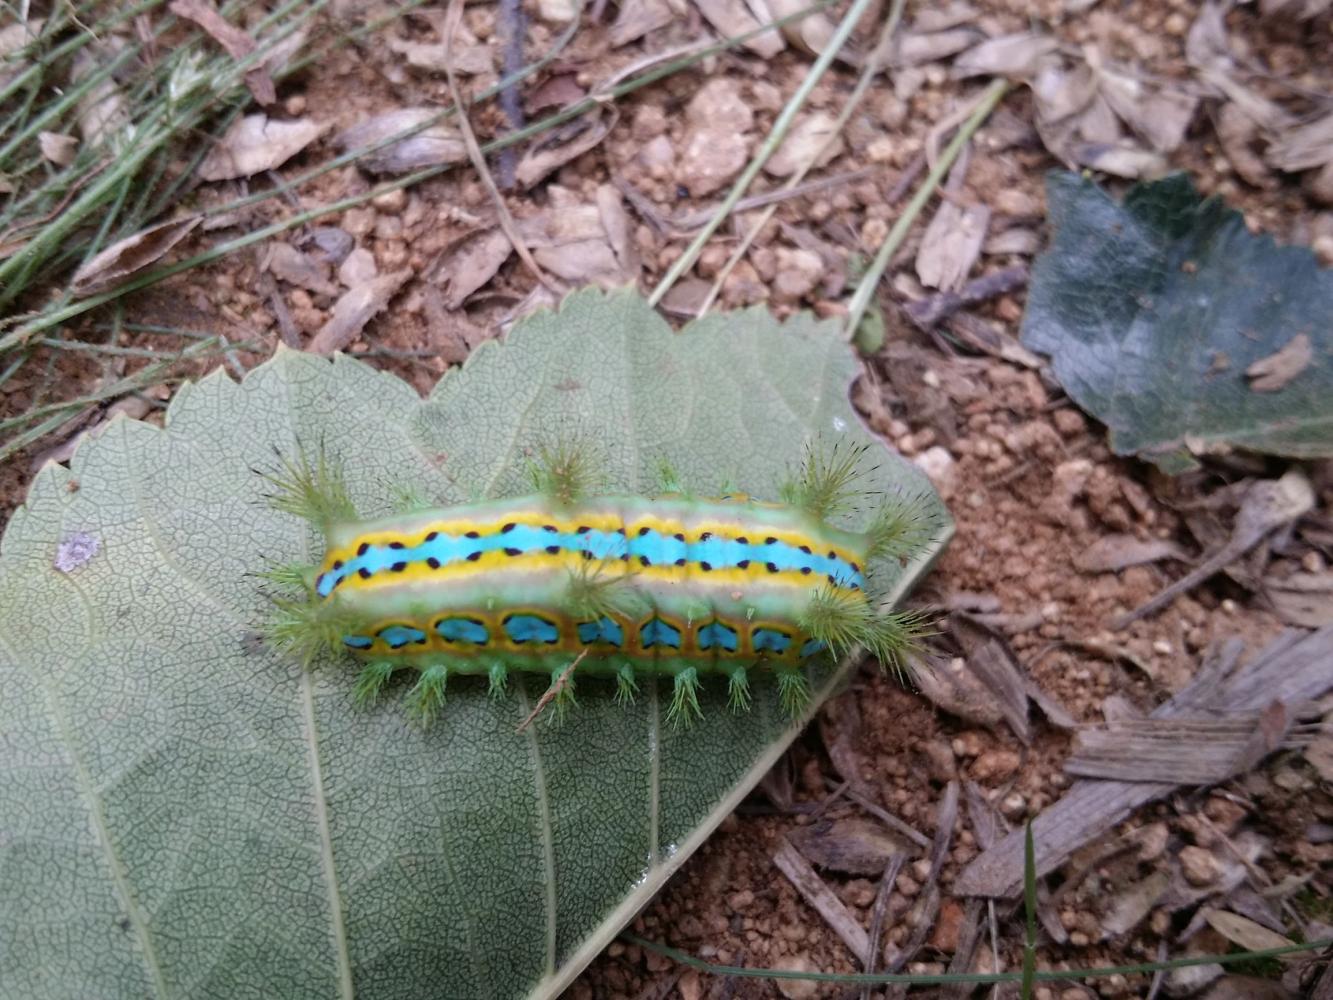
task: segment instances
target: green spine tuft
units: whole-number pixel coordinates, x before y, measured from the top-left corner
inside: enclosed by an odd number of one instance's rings
[[[441,664],[432,664],[422,669],[417,683],[407,695],[409,717],[424,727],[429,725],[435,718],[444,704],[448,672],[447,666]]]
[[[294,461],[278,452],[279,470],[258,473],[277,491],[265,497],[273,509],[300,516],[327,533],[330,526],[357,521],[358,515],[348,493],[340,465],[327,457],[322,446],[314,463],[303,451]]]
[[[688,728],[696,720],[702,718],[702,712],[698,702],[699,680],[697,670],[692,667],[686,667],[675,674],[672,698],[666,714],[666,720],[674,728]]]
[[[578,707],[575,692],[575,682],[572,670],[567,666],[551,671],[552,711],[548,718],[548,724],[557,726],[563,724],[570,709]]]
[[[840,658],[856,647],[863,647],[883,664],[901,670],[902,655],[927,633],[922,617],[910,612],[879,612],[858,594],[843,594],[826,587],[816,592],[798,620],[799,627],[810,636],[825,643],[836,658]]]
[[[383,689],[389,681],[395,668],[391,661],[378,660],[367,663],[358,677],[353,692],[353,703],[359,707],[366,707],[376,703]]]
[[[658,498],[671,497],[690,498],[691,494],[685,488],[677,472],[667,459],[660,458],[656,468],[654,493]]]
[[[615,698],[616,704],[626,707],[633,704],[639,691],[633,666],[629,663],[624,663],[619,668],[616,675],[617,688]]]
[[[293,656],[306,668],[323,651],[340,648],[342,637],[356,628],[358,620],[346,612],[336,600],[317,601],[279,597],[273,599],[274,610],[261,629],[267,644],[281,653]]]
[[[801,670],[795,667],[776,670],[776,675],[779,687],[779,701],[784,712],[791,718],[798,716],[810,700],[810,692],[807,679]]]
[[[646,610],[646,603],[632,585],[632,578],[628,575],[611,575],[604,572],[607,562],[603,561],[585,561],[570,569],[567,593],[567,607],[574,616],[596,620],[617,616],[628,618],[637,617]]]
[[[392,509],[395,514],[408,515],[432,509],[438,506],[416,486],[409,484],[395,486],[392,490]]]
[[[728,706],[733,713],[741,713],[749,710],[751,706],[751,695],[749,687],[748,674],[747,668],[738,664],[729,670],[728,695]]]
[[[598,491],[603,484],[587,448],[578,442],[564,440],[538,448],[537,461],[530,466],[529,472],[534,489],[559,506],[570,507]]]
[[[865,493],[855,486],[862,473],[860,466],[862,457],[868,449],[869,445],[835,445],[825,453],[814,444],[808,445],[800,472],[781,487],[780,496],[784,502],[797,507],[823,522],[854,509],[854,502]]]
[[[501,698],[506,694],[508,677],[508,667],[499,660],[491,664],[488,671],[488,697],[495,699]]]
[[[288,564],[274,565],[254,575],[280,590],[301,592],[313,598],[314,594],[314,582],[318,574],[318,567],[306,564],[290,563]]]
[[[882,504],[865,534],[869,543],[866,557],[870,560],[889,558],[900,560],[922,551],[939,537],[942,525],[938,512],[926,493],[910,494],[886,494]]]

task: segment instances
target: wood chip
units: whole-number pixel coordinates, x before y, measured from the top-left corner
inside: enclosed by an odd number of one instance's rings
[[[828,885],[821,879],[810,864],[785,837],[771,860],[788,879],[809,905],[815,909],[829,926],[858,958],[866,955],[870,943],[867,932]]]
[[[312,353],[327,355],[345,348],[357,338],[369,320],[385,308],[390,300],[413,273],[409,268],[381,275],[364,284],[351,289],[341,296],[334,307],[332,316],[314,336],[306,349]]]
[[[916,326],[924,330],[928,330],[953,313],[967,306],[983,302],[1023,287],[1028,283],[1028,271],[1026,267],[1020,265],[986,273],[956,289],[904,304],[904,311]]]
[[[859,875],[871,875],[881,873],[891,856],[908,854],[909,849],[904,841],[894,836],[880,824],[867,818],[849,817],[796,828],[787,834],[787,839],[813,864],[821,868]]]
[[[107,290],[123,283],[161,259],[199,224],[201,216],[193,215],[158,224],[118,241],[96,255],[79,268],[71,280],[71,290],[75,297],[83,297]]]
[[[1333,626],[1309,634],[1287,633],[1266,647],[1249,664],[1235,668],[1242,646],[1234,642],[1209,661],[1190,684],[1153,713],[1154,719],[1199,714],[1205,711],[1230,713],[1261,710],[1275,700],[1290,705],[1317,699],[1333,686],[1333,673],[1327,669],[1333,654]],[[1143,804],[1167,794],[1177,787],[1174,783],[1080,780],[1057,802],[1032,821],[1039,876],[1057,869],[1074,851],[1101,836]],[[1016,830],[973,860],[953,883],[955,894],[1000,897],[1014,897],[1022,890],[1024,865],[1024,833]]]
[[[1065,764],[1065,772],[1083,777],[1199,785],[1214,784],[1251,769],[1263,755],[1286,745],[1287,721],[1274,733],[1266,723],[1272,713],[1246,712],[1219,718],[1120,719],[1110,726],[1080,729],[1075,750]]]

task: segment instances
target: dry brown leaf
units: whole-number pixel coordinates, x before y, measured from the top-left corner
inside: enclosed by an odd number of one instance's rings
[[[376,277],[363,285],[350,289],[339,298],[329,319],[314,336],[306,349],[311,353],[328,355],[345,348],[356,339],[369,321],[383,309],[412,274],[409,268]]]
[[[372,252],[365,247],[358,247],[349,251],[339,266],[338,271],[339,281],[348,289],[367,283],[379,275],[377,263]]]
[[[160,259],[187,236],[200,222],[200,215],[193,215],[155,225],[116,242],[99,253],[80,267],[71,280],[71,291],[75,297],[83,297],[104,291],[123,283]]]
[[[327,126],[308,118],[280,121],[270,120],[267,115],[259,113],[242,117],[230,127],[198,169],[198,176],[205,181],[218,181],[246,177],[278,167],[307,146],[322,134]]]
[[[1333,161],[1333,112],[1312,121],[1282,130],[1274,141],[1270,143],[1265,155],[1268,162],[1277,168],[1287,172],[1296,172],[1317,167]]]
[[[1028,32],[1022,32],[989,39],[962,55],[953,62],[952,73],[955,79],[978,75],[1000,75],[1024,79],[1035,75],[1044,57],[1056,51],[1060,43],[1054,37]]]
[[[262,266],[279,279],[289,284],[332,297],[337,297],[339,288],[329,279],[327,267],[305,253],[282,241],[275,241],[268,247]]]
[[[925,231],[915,262],[916,273],[924,286],[955,292],[961,288],[979,256],[989,223],[990,211],[987,206],[979,204],[961,207],[948,200],[941,202]]]
[[[8,24],[0,29],[0,59],[5,59],[38,39],[46,23],[44,18],[34,18],[29,20]],[[17,70],[23,67],[12,62],[5,66],[5,70]]]
[[[1333,716],[1325,715],[1319,733],[1311,743],[1303,749],[1303,755],[1324,782],[1333,782]]]
[[[943,31],[931,32],[910,32],[905,34],[896,42],[890,61],[891,66],[913,66],[941,60],[974,46],[982,36],[979,31],[971,27],[959,27]]]
[[[525,97],[524,106],[526,110],[533,113],[550,108],[559,108],[574,104],[587,96],[587,90],[579,84],[577,73],[560,73],[549,78]]]
[[[86,144],[92,145],[105,140],[128,128],[131,123],[126,101],[112,78],[104,77],[82,93],[78,100],[78,122],[80,134]],[[75,53],[69,77],[72,85],[77,85],[100,70],[103,64],[89,47],[82,47]]]
[[[67,166],[74,161],[78,151],[79,140],[72,136],[46,131],[42,131],[38,133],[39,148],[43,156],[51,162],[59,166]]]
[[[1153,909],[1169,888],[1170,878],[1166,872],[1160,870],[1126,886],[1115,887],[1107,910],[1101,914],[1100,922],[1101,940],[1105,941],[1127,933],[1139,924]]]
[[[609,39],[612,46],[617,48],[627,44],[652,31],[670,24],[675,16],[667,0],[626,0],[620,6],[616,19],[609,31]]]
[[[1329,161],[1319,170],[1306,174],[1305,186],[1308,193],[1313,200],[1326,205],[1333,205],[1333,161]]]
[[[1151,87],[1141,80],[1104,64],[1094,47],[1086,48],[1089,65],[1093,71],[1098,89],[1116,115],[1158,152],[1169,152],[1179,147],[1199,105],[1196,98],[1174,89]]]
[[[1041,237],[1036,231],[1022,227],[1013,227],[989,236],[983,244],[983,253],[990,255],[1012,255],[1033,256],[1041,249]]]
[[[1168,558],[1189,562],[1189,556],[1174,542],[1161,539],[1141,540],[1131,535],[1115,534],[1099,538],[1074,558],[1074,564],[1081,572],[1092,573],[1115,571]]]
[[[1333,0],[1260,0],[1260,13],[1265,17],[1290,17],[1303,20],[1310,20],[1333,8]]]
[[[1080,63],[1071,68],[1064,65],[1058,60],[1045,61],[1030,83],[1037,107],[1039,121],[1051,124],[1063,121],[1087,108],[1097,91],[1095,78],[1089,67]]]
[[[1263,160],[1251,146],[1260,134],[1256,123],[1235,104],[1228,102],[1218,112],[1215,127],[1223,152],[1241,179],[1254,186],[1267,189],[1275,186],[1277,181]]]
[[[1317,573],[1299,572],[1283,579],[1265,579],[1264,590],[1278,615],[1287,623],[1301,627],[1319,628],[1333,623],[1333,572],[1327,570]]]
[[[1253,391],[1266,392],[1281,390],[1307,368],[1313,359],[1313,346],[1308,335],[1302,333],[1295,336],[1276,352],[1254,362],[1246,368],[1245,375],[1251,379],[1250,387]]]
[[[489,46],[478,41],[460,24],[452,52],[447,54],[444,42],[423,43],[391,37],[386,41],[390,50],[405,57],[409,66],[433,72],[445,72],[448,63],[447,56],[452,56],[452,68],[456,73],[473,76],[494,72],[494,56]]]
[[[535,258],[542,267],[564,280],[577,285],[592,283],[608,287],[623,283],[625,278],[604,226],[601,209],[595,204],[553,204],[550,211],[524,221],[521,231]]]
[[[782,31],[787,41],[797,48],[811,55],[819,55],[825,50],[836,31],[836,23],[823,13],[810,13],[808,4],[803,0],[751,0],[751,8],[765,13],[757,15],[764,21],[776,20],[805,11],[805,16],[784,25]],[[836,55],[841,61],[858,64],[860,58],[851,54],[845,48]]]
[[[764,165],[763,170],[772,176],[788,177],[800,170],[824,166],[842,152],[844,144],[841,135],[836,134],[837,122],[833,116],[823,112],[816,112],[798,119],[775,152]]]
[[[1073,151],[1076,161],[1095,170],[1128,179],[1153,179],[1164,175],[1169,169],[1169,163],[1162,155],[1145,150],[1127,140],[1112,144],[1086,143],[1075,146]]]
[[[251,54],[257,46],[249,34],[227,21],[208,0],[171,0],[167,8],[178,16],[193,22],[212,38],[235,60],[240,60]],[[245,76],[247,87],[256,101],[261,105],[268,106],[276,101],[276,90],[272,79],[265,65],[261,64],[250,69]]]
[[[912,24],[913,31],[926,33],[943,31],[956,27],[975,23],[979,16],[979,11],[965,0],[950,0],[948,4],[927,6],[916,14]]]
[[[538,12],[541,19],[555,24],[566,24],[578,17],[579,5],[576,0],[538,0]]]
[[[1274,932],[1252,920],[1226,910],[1204,907],[1201,914],[1204,920],[1216,931],[1229,941],[1248,951],[1258,951],[1270,949],[1289,947],[1293,944],[1292,940]],[[1291,955],[1287,960],[1294,960],[1299,956]]]
[[[641,265],[637,244],[634,238],[634,225],[626,209],[622,195],[614,184],[604,183],[598,187],[595,193],[595,200],[600,216],[602,227],[616,259],[622,279],[637,280]]]
[[[470,235],[450,251],[433,271],[440,276],[444,289],[443,305],[450,311],[459,309],[468,298],[491,280],[513,251],[512,243],[502,230],[497,228]]]
[[[708,22],[724,37],[734,37],[758,30],[762,25],[741,0],[694,0],[694,5]],[[786,43],[780,31],[773,28],[745,41],[744,47],[762,58],[771,59],[786,48]]]
[[[616,121],[616,115],[609,113],[585,116],[551,133],[526,153],[516,168],[515,175],[517,181],[523,188],[530,188],[556,169],[597,147],[605,138]]]
[[[357,164],[370,173],[396,175],[411,172],[425,167],[455,164],[468,161],[466,147],[459,133],[438,121],[386,146],[378,144],[440,116],[437,110],[422,107],[399,109],[371,116],[345,130],[335,137],[334,144],[342,152],[379,147],[358,157]]]

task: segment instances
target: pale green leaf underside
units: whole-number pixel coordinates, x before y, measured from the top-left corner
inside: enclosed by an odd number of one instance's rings
[[[384,512],[400,486],[449,502],[522,492],[525,451],[572,431],[595,445],[614,489],[647,489],[664,458],[691,488],[739,487],[767,497],[809,439],[864,435],[845,398],[854,360],[832,328],[801,319],[780,327],[760,311],[710,319],[677,336],[632,294],[580,293],[477,353],[424,403],[402,382],[356,362],[283,353],[238,384],[217,373],[177,394],[165,430],[122,419],[78,451],[71,470],[47,467],[5,533],[0,559],[0,987],[3,996],[378,998],[551,996],[569,980],[700,842],[791,739],[771,683],[760,681],[750,714],[729,715],[720,678],[705,683],[704,722],[681,734],[664,727],[666,684],[626,711],[612,703],[612,685],[587,682],[565,727],[514,731],[545,685],[529,676],[507,701],[487,702],[482,680],[454,682],[442,718],[424,733],[405,722],[399,687],[373,711],[350,707],[354,666],[338,661],[306,675],[255,645],[251,629],[265,608],[252,572],[308,553],[318,542],[296,521],[265,509],[253,466],[271,465],[273,448],[318,445],[347,460],[352,491],[364,513]],[[59,544],[79,532],[96,539],[98,553],[66,574],[52,567]],[[925,488],[901,461],[884,452],[874,486]],[[899,589],[924,566],[925,557],[897,579]]]

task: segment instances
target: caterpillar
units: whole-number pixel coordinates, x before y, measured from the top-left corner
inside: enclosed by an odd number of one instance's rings
[[[281,460],[279,469],[260,473],[273,489],[265,498],[275,509],[304,518],[324,534],[325,552],[318,565],[282,565],[264,575],[281,590],[263,631],[269,645],[308,664],[337,649],[362,662],[353,700],[372,704],[397,671],[416,671],[416,682],[408,694],[409,715],[426,724],[440,712],[451,675],[482,675],[494,696],[503,696],[511,670],[550,673],[552,681],[537,710],[553,701],[556,718],[574,704],[575,677],[613,678],[618,701],[633,700],[641,675],[673,679],[667,720],[681,726],[700,716],[698,693],[702,675],[724,675],[733,711],[750,707],[749,671],[773,671],[784,711],[796,716],[810,697],[805,672],[815,661],[861,647],[893,666],[921,630],[917,617],[878,609],[871,567],[876,560],[907,557],[932,543],[940,528],[924,496],[884,496],[867,530],[855,534],[830,523],[854,502],[863,447],[835,449],[825,458],[812,450],[772,503],[736,493],[700,498],[684,492],[665,469],[663,491],[651,497],[599,493],[592,465],[580,447],[543,448],[530,470],[533,494],[437,509],[412,501],[396,515],[363,521],[350,500],[341,468],[324,455]]]

